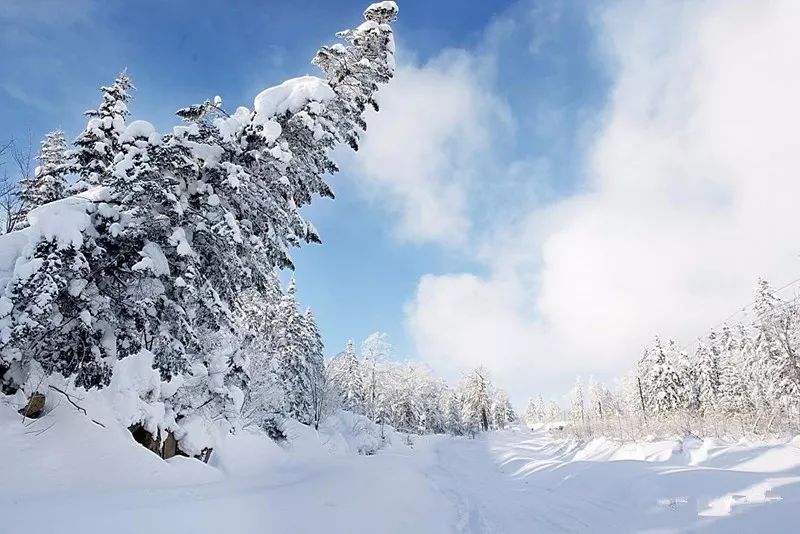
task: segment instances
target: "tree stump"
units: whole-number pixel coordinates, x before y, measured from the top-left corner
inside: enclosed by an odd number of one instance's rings
[[[173,432],[168,432],[163,446],[161,455],[163,459],[168,459],[173,457],[178,454],[178,445]]]
[[[18,411],[22,416],[35,419],[41,416],[45,405],[46,399],[45,395],[35,391],[31,396],[26,405]]]

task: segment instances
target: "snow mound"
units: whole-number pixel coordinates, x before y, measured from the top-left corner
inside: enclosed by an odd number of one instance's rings
[[[41,237],[49,241],[54,241],[61,247],[79,247],[83,242],[82,232],[88,227],[90,220],[88,209],[92,202],[90,198],[81,195],[69,197],[35,208],[26,216],[30,226],[27,232],[31,244],[35,243]]]
[[[287,442],[292,451],[304,456],[317,456],[321,454],[342,455],[371,455],[376,453],[385,446],[395,441],[400,441],[395,438],[397,432],[391,427],[385,424],[381,432],[381,426],[373,422],[364,416],[345,411],[339,411],[321,422],[318,430],[288,419],[282,427],[287,437]]]
[[[257,124],[264,124],[276,116],[289,112],[297,112],[311,102],[325,102],[335,98],[335,93],[325,80],[314,76],[303,76],[290,79],[276,86],[265,89],[255,97],[254,108],[256,115],[253,122]]]
[[[159,136],[154,127],[150,122],[142,120],[135,120],[128,125],[123,133],[120,137],[120,142],[131,142],[138,138],[147,139],[149,143],[157,143],[159,139]]]

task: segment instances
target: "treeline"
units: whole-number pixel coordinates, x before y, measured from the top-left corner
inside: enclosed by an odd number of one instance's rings
[[[612,388],[593,380],[584,385],[579,379],[570,395],[569,407],[563,409],[555,402],[546,405],[541,397],[529,402],[524,419],[530,425],[541,423],[558,423],[568,432],[584,437],[600,435],[624,439],[635,439],[647,436],[682,435],[729,437],[766,437],[800,432],[800,305],[797,298],[782,300],[764,279],[757,284],[750,320],[712,330],[704,337],[698,340],[694,351],[690,353],[671,340],[664,341],[658,338],[645,351],[632,370]]]
[[[477,432],[503,428],[517,419],[507,393],[493,384],[486,369],[478,368],[468,373],[452,387],[442,379],[434,376],[427,367],[411,363],[389,362],[390,348],[383,334],[375,334],[364,340],[359,357],[352,340],[343,351],[328,364],[328,376],[336,405],[346,410],[362,415],[379,424],[387,424],[398,430],[411,433],[445,433],[474,436]]]
[[[6,254],[16,251],[19,255],[0,299],[0,387],[20,400],[22,415],[35,416],[42,412],[47,394],[69,388],[102,389],[112,384],[119,399],[132,392],[138,397],[120,408],[138,439],[155,450],[170,439],[190,455],[208,448],[208,427],[236,428],[246,420],[267,427],[281,415],[312,424],[319,421],[325,372],[319,335],[312,313],[299,310],[292,283],[284,291],[275,271],[292,267],[289,249],[321,239],[299,210],[317,196],[334,197],[323,176],[337,171],[330,152],[341,143],[357,149],[367,107],[378,109],[372,95],[394,75],[394,42],[390,25],[398,11],[393,1],[370,5],[359,27],[338,33],[342,43],[321,47],[313,59],[323,76],[290,79],[257,95],[252,109],[225,110],[219,96],[177,111],[184,124],[160,134],[145,120],[130,121],[132,81],[126,71],[102,91],[102,103],[87,113],[87,126],[71,144],[59,130],[48,135],[42,143],[38,168],[22,181],[16,209],[6,218],[11,231],[0,242]],[[155,380],[142,370],[142,365],[156,373]]]

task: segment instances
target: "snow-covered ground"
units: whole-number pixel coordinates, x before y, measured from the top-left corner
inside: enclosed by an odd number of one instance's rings
[[[179,457],[165,462],[131,440],[126,430],[100,412],[89,415],[107,425],[104,429],[64,404],[53,413],[25,427],[11,407],[0,405],[0,532],[106,533],[111,532],[359,533],[363,532],[478,533],[681,531],[704,532],[787,532],[796,522],[800,500],[800,439],[756,446],[694,441],[668,441],[622,445],[599,439],[584,445],[554,439],[543,431],[511,430],[487,433],[475,439],[432,436],[414,438],[411,446],[397,434],[390,445],[370,457],[354,453],[358,445],[348,433],[349,420],[339,417],[319,433],[298,425],[290,428],[291,446],[279,447],[261,435],[243,432],[228,440],[209,465]]]

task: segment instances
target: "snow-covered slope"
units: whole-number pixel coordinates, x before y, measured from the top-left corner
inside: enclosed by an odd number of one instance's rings
[[[625,444],[600,439],[584,445],[554,439],[543,431],[511,430],[487,433],[475,439],[434,436],[416,437],[410,442],[394,433],[390,445],[367,457],[355,452],[370,439],[354,431],[362,422],[342,412],[317,432],[301,425],[289,425],[290,444],[280,447],[259,433],[241,432],[226,439],[209,466],[195,460],[177,457],[165,462],[138,445],[102,406],[85,397],[88,417],[63,401],[45,418],[24,425],[11,407],[0,403],[0,454],[3,476],[0,486],[0,532],[123,532],[349,533],[400,532],[433,533],[627,532],[648,530],[707,532],[786,532],[794,522],[800,498],[800,440],[751,445],[691,440]]]

